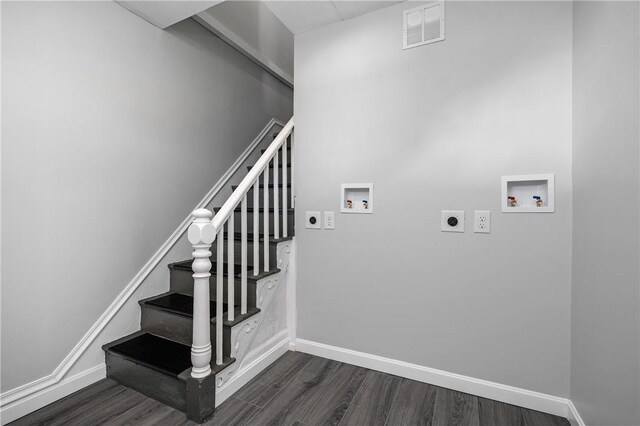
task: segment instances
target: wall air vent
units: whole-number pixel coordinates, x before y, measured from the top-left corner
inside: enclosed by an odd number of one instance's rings
[[[429,3],[423,6],[406,10],[403,13],[403,49],[411,48],[435,42],[444,40],[445,36],[444,5],[443,1]]]

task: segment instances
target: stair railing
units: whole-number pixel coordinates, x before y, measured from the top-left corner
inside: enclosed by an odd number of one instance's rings
[[[216,365],[223,365],[223,324],[225,319],[223,312],[224,286],[224,230],[226,225],[228,239],[227,254],[227,320],[231,322],[235,320],[235,269],[234,260],[235,225],[234,211],[240,206],[241,238],[240,293],[240,315],[247,314],[247,282],[248,278],[247,241],[247,193],[253,188],[253,276],[260,276],[259,253],[260,237],[259,226],[259,197],[260,175],[263,176],[263,250],[264,256],[263,269],[266,273],[270,270],[269,259],[270,205],[269,194],[269,166],[273,160],[273,175],[274,203],[273,207],[274,239],[281,239],[280,216],[282,210],[282,237],[288,237],[288,206],[293,206],[294,200],[293,173],[291,178],[291,191],[287,192],[288,178],[287,144],[294,127],[294,119],[291,118],[213,218],[211,212],[206,209],[198,209],[193,212],[194,220],[188,231],[188,238],[194,249],[192,266],[194,283],[193,341],[191,350],[192,370],[191,375],[195,378],[202,378],[211,374],[210,364],[212,355],[210,336],[209,281],[211,266],[211,246],[217,238],[216,257]],[[280,195],[279,168],[280,150],[282,150],[282,199]],[[293,145],[291,146],[291,167],[293,172]]]

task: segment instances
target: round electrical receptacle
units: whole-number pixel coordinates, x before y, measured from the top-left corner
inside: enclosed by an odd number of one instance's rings
[[[312,216],[309,218],[309,222],[313,225],[316,224],[317,220],[318,219],[314,216]]]
[[[448,226],[454,227],[458,225],[458,220],[456,217],[452,216],[447,219]]]

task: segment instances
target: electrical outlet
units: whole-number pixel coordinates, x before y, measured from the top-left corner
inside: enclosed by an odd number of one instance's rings
[[[335,229],[335,215],[334,211],[325,211],[324,214],[324,229],[327,230],[331,230]]]
[[[322,216],[321,212],[317,211],[307,211],[306,214],[306,226],[304,226],[308,229],[322,229]]]
[[[441,211],[441,231],[446,232],[464,232],[465,215],[464,211]]]
[[[490,211],[474,211],[474,233],[491,233],[491,215]]]

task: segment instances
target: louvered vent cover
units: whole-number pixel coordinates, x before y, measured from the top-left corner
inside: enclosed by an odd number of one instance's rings
[[[406,49],[431,43],[444,40],[444,3],[440,1],[430,3],[426,5],[404,11],[403,40],[403,49]]]

